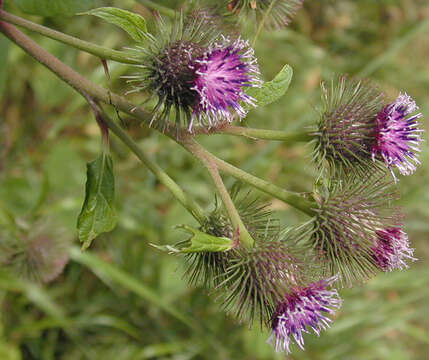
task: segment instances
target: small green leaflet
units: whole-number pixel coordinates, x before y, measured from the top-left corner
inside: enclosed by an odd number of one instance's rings
[[[177,228],[181,228],[193,235],[186,243],[188,246],[179,249],[168,245],[164,246],[160,246],[152,244],[151,245],[163,251],[170,253],[183,253],[206,252],[222,252],[230,250],[234,247],[234,241],[228,238],[224,237],[216,237],[205,233],[191,227],[187,225],[182,225]]]
[[[279,73],[275,76],[273,80],[266,82],[259,88],[253,87],[246,90],[246,94],[256,99],[257,100],[256,104],[259,106],[265,106],[274,102],[281,98],[287,91],[293,76],[293,70],[289,65],[285,65]],[[251,108],[251,106],[247,106],[247,110]]]
[[[77,222],[79,240],[83,243],[82,248],[84,251],[99,234],[111,231],[115,228],[117,221],[117,216],[113,206],[114,196],[114,185],[113,164],[110,156],[104,153],[94,161],[87,164],[87,176],[85,200]]]
[[[140,41],[144,40],[144,35],[147,31],[146,22],[144,18],[138,14],[117,8],[111,7],[101,7],[81,14],[79,15],[91,15],[99,17],[103,19],[112,24],[116,25],[120,27],[124,30],[136,41]]]
[[[98,0],[14,0],[20,9],[24,12],[31,14],[50,17],[55,16],[71,16],[79,12],[85,11],[97,5]]]

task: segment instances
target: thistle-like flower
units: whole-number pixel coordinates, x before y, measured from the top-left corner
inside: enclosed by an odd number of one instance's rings
[[[272,343],[277,351],[285,351],[290,354],[290,344],[294,340],[299,347],[304,350],[304,342],[303,333],[309,333],[310,328],[318,335],[329,327],[332,320],[325,315],[332,314],[341,307],[342,301],[338,294],[337,290],[331,288],[332,283],[336,281],[337,277],[335,276],[325,280],[321,280],[304,287],[297,287],[285,295],[284,299],[279,303],[272,317],[271,324],[272,332],[267,342]]]
[[[379,113],[384,105],[384,95],[368,81],[353,79],[346,76],[341,76],[336,80],[332,80],[328,87],[322,83],[322,98],[323,106],[317,128],[313,134],[316,140],[316,144],[314,152],[314,159],[320,169],[327,167],[334,171],[345,169],[363,173],[379,164],[371,161],[371,151],[375,142],[374,135],[377,127],[376,120]]]
[[[175,127],[179,130],[185,127],[190,133],[195,122],[206,128],[210,128],[219,124],[232,121],[235,115],[241,118],[247,114],[242,104],[255,105],[254,100],[243,91],[247,87],[260,86],[259,71],[254,53],[248,42],[241,39],[231,39],[220,34],[218,29],[206,11],[190,15],[186,20],[180,19],[176,21],[170,32],[165,30],[166,24],[161,24],[158,36],[146,34],[146,43],[142,46],[136,46],[133,57],[142,63],[136,66],[140,69],[140,73],[125,77],[135,85],[131,92],[147,91],[159,99],[153,110],[153,116],[150,123],[163,131],[169,127],[173,110]]]
[[[227,8],[230,13],[235,14],[242,14],[247,20],[251,15],[255,16],[258,22],[265,21],[264,25],[268,28],[279,28],[287,26],[303,4],[303,0],[227,0]]]
[[[400,216],[399,209],[393,206],[393,201],[397,199],[397,195],[392,186],[392,181],[386,181],[385,176],[374,171],[363,179],[359,176],[351,176],[347,179],[333,180],[319,194],[315,195],[317,206],[314,210],[315,216],[302,231],[306,235],[297,241],[303,240],[315,251],[316,259],[320,264],[323,278],[339,274],[339,280],[343,285],[350,286],[356,282],[361,282],[375,275],[378,268],[377,262],[374,257],[374,248],[379,241],[380,231],[399,225]]]
[[[391,271],[395,269],[400,269],[409,268],[405,261],[408,260],[414,261],[416,260],[413,256],[414,249],[410,248],[407,234],[403,231],[401,227],[390,227],[385,229],[377,231],[377,237],[376,244],[372,249],[373,253],[372,255],[378,267],[383,271]]]
[[[419,108],[411,97],[404,93],[399,95],[394,102],[385,106],[378,115],[376,121],[376,141],[372,148],[372,156],[374,160],[378,157],[381,157],[392,172],[393,176],[395,176],[392,170],[393,166],[397,167],[402,175],[409,175],[414,172],[419,161],[416,154],[420,151],[419,145],[422,140],[421,135],[422,130],[418,128],[418,118],[422,117],[422,114],[417,112]]]

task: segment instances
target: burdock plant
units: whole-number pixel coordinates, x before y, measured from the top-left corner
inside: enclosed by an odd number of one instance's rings
[[[318,335],[328,327],[342,302],[335,287],[358,285],[378,272],[406,268],[415,258],[403,226],[401,212],[395,203],[397,198],[394,168],[405,176],[415,171],[422,132],[417,121],[421,116],[414,100],[403,92],[393,103],[386,103],[382,92],[369,80],[340,76],[322,84],[322,106],[315,127],[295,133],[238,126],[252,107],[268,105],[285,95],[292,77],[292,68],[286,64],[272,81],[262,82],[254,49],[239,34],[233,35],[224,30],[221,20],[205,10],[187,13],[185,6],[179,14],[155,1],[141,1],[155,12],[154,31],[148,31],[145,20],[140,15],[116,8],[100,8],[88,12],[120,26],[136,42],[125,51],[107,49],[33,23],[0,10],[0,31],[81,94],[90,106],[101,132],[101,147],[99,157],[88,164],[84,203],[77,222],[78,236],[85,250],[99,234],[112,231],[116,226],[114,162],[110,154],[110,132],[114,133],[137,157],[195,220],[196,224],[179,226],[188,236],[174,245],[155,245],[170,253],[183,255],[186,266],[185,275],[191,285],[202,285],[212,292],[229,314],[250,325],[256,320],[271,331],[270,341],[278,351],[291,352],[291,342],[304,349],[304,333],[313,332]],[[313,157],[317,174],[313,191],[296,193],[257,177],[215,156],[196,140],[197,135],[210,136],[216,134],[242,136],[248,138],[288,142],[305,141],[314,144]],[[213,210],[207,211],[154,161],[106,111],[103,104],[113,106],[117,114],[124,113],[172,140],[200,162],[207,171],[217,199]],[[99,57],[109,75],[107,59],[134,66],[135,73],[126,77],[139,104],[135,104],[81,76],[23,34],[12,23],[34,31]],[[35,269],[40,280],[51,281],[64,269],[69,253],[60,246],[61,242],[43,232],[28,231],[24,236],[0,236],[2,265],[13,271],[20,267],[27,274]],[[297,0],[230,0],[219,2],[228,16],[253,14],[258,21],[254,44],[263,29],[287,25],[303,1]],[[225,185],[222,174],[228,175],[309,216],[306,222],[284,229],[268,205]],[[72,251],[73,257],[79,258],[79,251]]]

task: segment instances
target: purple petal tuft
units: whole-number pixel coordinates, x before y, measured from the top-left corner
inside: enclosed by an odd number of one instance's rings
[[[384,230],[377,231],[377,235],[378,237],[376,246],[373,249],[373,257],[380,269],[384,271],[391,271],[395,269],[400,269],[409,268],[405,261],[407,259],[414,261],[416,260],[413,256],[414,249],[410,248],[407,234],[399,227],[391,227]]]
[[[258,87],[262,84],[259,78],[259,70],[253,49],[249,47],[249,42],[239,39],[232,42],[224,36],[222,43],[215,43],[200,59],[196,60],[196,78],[194,87],[192,89],[198,92],[200,99],[199,103],[194,109],[193,118],[198,117],[200,124],[204,115],[206,116],[210,126],[226,121],[231,122],[234,116],[234,112],[241,118],[245,117],[247,113],[240,103],[241,102],[255,106],[255,100],[244,92],[244,87]],[[188,128],[192,130],[192,122]]]
[[[276,351],[285,351],[290,354],[290,345],[293,338],[300,348],[304,350],[304,344],[303,333],[309,333],[308,329],[312,329],[318,336],[322,330],[326,330],[329,327],[332,320],[324,315],[327,314],[332,314],[341,307],[342,301],[338,294],[337,290],[333,289],[327,290],[339,277],[335,276],[325,280],[321,280],[304,288],[298,288],[294,291],[286,295],[285,300],[278,305],[272,319],[272,331],[271,335],[267,341],[275,346]]]
[[[417,154],[420,150],[419,145],[422,140],[421,136],[422,130],[418,129],[418,118],[422,117],[422,113],[416,113],[419,109],[414,100],[405,93],[401,93],[393,103],[387,105],[377,116],[376,142],[372,149],[372,157],[381,156],[388,167],[392,170],[393,165],[397,167],[402,175],[410,175],[416,170],[416,166],[419,162]]]

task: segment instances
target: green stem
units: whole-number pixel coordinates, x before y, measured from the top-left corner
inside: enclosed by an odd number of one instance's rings
[[[9,23],[17,25],[26,29],[30,30],[78,49],[92,54],[101,58],[129,64],[138,64],[139,62],[131,57],[131,56],[121,51],[117,51],[94,44],[54,30],[13,15],[1,10],[0,11],[0,19]]]
[[[249,233],[240,216],[233,202],[227,189],[226,188],[220,175],[216,164],[211,157],[208,157],[206,152],[202,151],[203,147],[194,146],[195,142],[189,138],[184,141],[190,145],[185,146],[196,158],[200,160],[207,169],[217,189],[230,218],[233,227],[238,230],[240,243],[250,249],[254,246],[254,240]]]
[[[160,167],[150,159],[146,155],[128,134],[115,122],[109,117],[103,114],[103,120],[109,128],[148,168],[158,179],[164,186],[166,186],[173,195],[194,217],[200,224],[204,224],[206,218],[203,211],[196,202],[194,202],[170,176]]]
[[[192,139],[188,139],[180,144],[193,154],[198,154],[199,157],[204,157],[216,165],[218,169],[232,176],[237,179],[246,183],[286,203],[310,216],[314,216],[316,211],[312,210],[317,206],[314,203],[304,198],[298,193],[291,192],[283,189],[269,182],[248,173],[218,158]]]
[[[171,18],[175,18],[175,12],[174,10],[158,4],[153,1],[149,0],[136,0],[140,3],[148,8],[157,11],[161,14],[165,15]]]
[[[314,137],[310,135],[306,132],[299,132],[291,133],[279,130],[269,130],[265,129],[249,128],[237,126],[227,125],[211,132],[211,134],[226,134],[245,137],[253,139],[272,140],[276,141],[293,142],[306,142],[311,141]]]
[[[11,40],[68,84],[87,99],[89,97],[98,101],[113,105],[131,115],[137,116],[143,120],[148,120],[148,114],[140,109],[135,109],[134,105],[128,102],[118,95],[110,93],[105,89],[92,83],[60,61],[54,56],[41,47],[15,27],[7,23],[0,22],[0,32],[2,32]],[[107,117],[103,117],[104,122],[135,154],[158,178],[161,183],[165,185],[184,207],[201,223],[205,221],[205,216],[197,204],[157,165],[150,160],[141,150],[137,145],[118,125]]]
[[[255,36],[252,42],[252,48],[254,48],[258,37],[259,37],[261,31],[273,7],[278,0],[272,0],[270,5],[267,10],[264,14],[263,18],[258,26]]]

